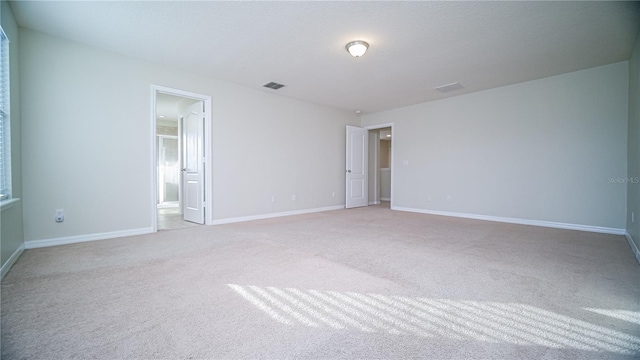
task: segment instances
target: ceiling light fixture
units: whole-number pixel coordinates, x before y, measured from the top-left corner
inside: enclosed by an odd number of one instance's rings
[[[361,40],[350,41],[346,46],[346,50],[353,56],[357,58],[365,54],[369,46],[370,45],[366,42]]]

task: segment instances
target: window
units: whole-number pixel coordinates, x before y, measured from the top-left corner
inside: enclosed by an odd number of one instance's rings
[[[10,95],[9,90],[9,40],[0,26],[0,200],[5,200],[11,197],[10,189],[11,187],[10,127],[9,104]]]

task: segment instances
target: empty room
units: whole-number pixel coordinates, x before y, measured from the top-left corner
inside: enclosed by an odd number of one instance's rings
[[[0,210],[1,296],[0,353],[2,359],[304,359],[308,358],[455,359],[639,359],[640,351],[640,2],[594,1],[590,2],[264,1],[0,1]]]

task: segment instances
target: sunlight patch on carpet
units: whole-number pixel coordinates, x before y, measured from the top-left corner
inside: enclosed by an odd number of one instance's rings
[[[526,346],[541,346],[559,349],[566,348],[597,352],[603,351],[632,355],[640,353],[640,338],[632,335],[525,304],[492,302],[467,301],[345,292],[250,286],[227,284],[231,289],[277,322],[288,325],[300,324],[308,327],[419,336],[429,338],[441,338],[499,343],[508,343]],[[584,309],[600,314],[635,323],[640,325],[640,314],[632,311],[599,309]]]
[[[614,310],[591,308],[584,308],[586,310],[625,321],[633,323],[640,325],[640,312],[636,312],[627,310]]]

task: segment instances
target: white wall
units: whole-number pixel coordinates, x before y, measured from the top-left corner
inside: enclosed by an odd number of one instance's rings
[[[95,49],[25,29],[21,34],[21,71],[23,108],[23,167],[25,240],[34,240],[149,228],[151,224],[151,146],[150,85],[155,84],[212,96],[213,145],[213,220],[340,205],[344,203],[345,124],[359,125],[360,119],[355,114],[291,99]],[[52,218],[56,208],[64,208],[66,217],[64,223],[56,224]],[[271,202],[271,195],[278,197],[276,203]],[[296,201],[291,200],[292,193],[298,197]]]
[[[395,207],[555,222],[620,229],[625,228],[626,184],[609,183],[609,178],[627,177],[627,132],[628,76],[627,61],[609,65],[446,99],[363,116],[363,126],[394,122],[394,203]],[[453,201],[446,201],[446,195],[451,195]]]
[[[626,229],[628,233],[633,239],[636,249],[640,249],[640,185],[637,180],[640,179],[640,31],[636,38],[631,57],[629,61],[629,105],[628,146],[628,161],[627,204]],[[640,262],[640,251],[636,255]],[[634,219],[632,219],[632,211],[634,214]]]
[[[12,198],[22,198],[21,134],[20,84],[19,71],[19,54],[20,34],[11,9],[7,1],[1,1],[1,25],[9,40],[10,84],[10,111],[11,143],[11,164]],[[18,201],[12,206],[1,211],[0,218],[0,234],[1,264],[6,274],[5,266],[13,254],[20,249],[24,242],[23,231],[22,201]]]

